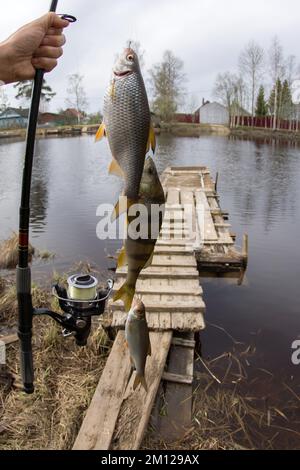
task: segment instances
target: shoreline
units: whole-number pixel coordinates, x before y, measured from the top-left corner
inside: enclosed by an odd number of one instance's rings
[[[165,134],[169,134],[176,137],[193,137],[198,138],[204,135],[216,135],[230,137],[235,137],[243,139],[264,139],[279,140],[283,141],[300,142],[300,132],[281,130],[274,131],[270,129],[258,128],[240,127],[231,129],[227,126],[221,125],[195,124],[177,123],[166,124],[162,123],[161,127],[154,129],[156,135]],[[37,137],[62,136],[95,135],[99,125],[91,124],[93,125],[76,125],[53,127],[38,127],[36,133]],[[26,128],[20,129],[0,130],[0,144],[2,139],[17,138],[26,139]]]

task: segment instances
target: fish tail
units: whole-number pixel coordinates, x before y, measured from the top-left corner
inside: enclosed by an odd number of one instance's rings
[[[113,298],[114,302],[121,299],[123,301],[126,313],[127,311],[128,313],[131,307],[131,306],[135,291],[135,287],[133,286],[129,286],[126,281],[116,293]]]
[[[146,392],[148,391],[147,386],[147,384],[144,376],[140,375],[136,373],[136,374],[133,386],[133,390],[134,390],[139,386],[137,385],[141,384],[143,388],[144,388]]]

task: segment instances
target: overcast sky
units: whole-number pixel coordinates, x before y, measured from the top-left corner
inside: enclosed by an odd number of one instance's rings
[[[186,88],[189,94],[195,94],[200,105],[203,97],[211,100],[214,81],[217,73],[236,69],[239,52],[249,40],[254,39],[268,50],[272,37],[277,34],[282,44],[286,55],[294,54],[300,63],[299,42],[300,0],[253,0],[249,2],[238,0],[114,0],[107,1],[94,0],[59,0],[58,12],[73,14],[78,18],[78,22],[66,29],[67,43],[58,67],[45,77],[57,95],[50,105],[51,112],[65,106],[67,79],[68,75],[77,72],[84,75],[84,82],[90,105],[88,111],[95,111],[102,108],[103,94],[109,80],[113,61],[116,53],[122,50],[129,38],[139,41],[146,52],[145,59],[145,70],[149,69],[153,63],[160,61],[164,50],[170,49],[184,61],[184,69],[187,77]],[[1,7],[0,30],[0,40],[4,39],[17,28],[45,12],[49,7],[49,0],[9,0]],[[13,98],[15,90],[9,85],[6,89],[12,105],[17,105]]]

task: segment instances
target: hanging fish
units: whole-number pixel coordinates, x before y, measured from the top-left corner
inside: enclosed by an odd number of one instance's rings
[[[101,139],[106,134],[113,158],[109,168],[109,172],[123,177],[125,181],[124,194],[127,198],[127,207],[138,200],[139,188],[146,154],[150,148],[155,152],[155,138],[154,131],[151,125],[151,118],[147,95],[137,56],[133,49],[127,47],[117,60],[113,68],[112,80],[104,97],[103,121],[96,135],[96,141]],[[115,209],[115,219],[120,215],[119,203],[117,203]]]
[[[129,312],[135,292],[136,283],[141,270],[151,265],[154,249],[162,224],[164,214],[165,196],[155,165],[152,158],[148,157],[145,162],[145,164],[140,185],[140,191],[138,203],[146,210],[136,217],[131,217],[129,212],[128,218],[127,235],[122,249],[119,255],[117,268],[128,265],[127,277],[125,282],[114,296],[113,300],[123,299],[125,311]],[[136,239],[132,231],[132,225],[138,217],[139,223],[139,233],[142,235]]]
[[[133,388],[135,390],[140,383],[147,392],[147,386],[145,378],[145,366],[148,354],[151,357],[151,349],[149,333],[145,313],[145,307],[142,301],[136,298],[133,302],[132,308],[128,314],[125,326],[125,336],[129,349],[131,361],[135,368],[136,372]]]

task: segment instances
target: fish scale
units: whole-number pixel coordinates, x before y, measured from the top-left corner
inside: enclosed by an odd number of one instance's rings
[[[146,151],[150,127],[150,113],[148,101],[143,79],[140,73],[134,72],[129,75],[120,79],[114,80],[113,87],[113,94],[110,86],[105,95],[104,102],[104,120],[106,128],[107,136],[112,154],[115,159],[123,170],[125,182],[124,194],[130,199],[136,200],[138,197],[140,183]]]

